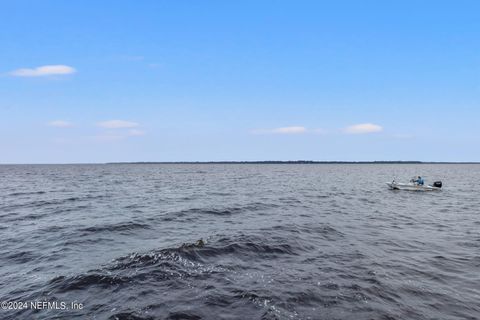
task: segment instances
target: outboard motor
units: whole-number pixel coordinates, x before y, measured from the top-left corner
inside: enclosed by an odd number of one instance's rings
[[[436,181],[433,183],[433,187],[441,188],[442,186],[442,182],[440,181]]]

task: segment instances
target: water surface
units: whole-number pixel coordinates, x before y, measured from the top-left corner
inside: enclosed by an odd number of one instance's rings
[[[83,310],[0,311],[1,319],[456,319],[480,319],[480,198],[478,190],[480,165],[370,164],[267,164],[131,165],[0,165],[0,300],[16,301],[53,300],[82,302]],[[387,190],[385,183],[396,176],[398,181],[420,174],[428,181],[442,180],[445,186],[441,192],[424,193]]]

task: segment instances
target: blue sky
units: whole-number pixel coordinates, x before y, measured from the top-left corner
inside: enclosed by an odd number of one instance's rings
[[[76,1],[1,1],[0,6],[0,163],[49,163],[135,161],[297,160],[385,160],[480,161],[480,1]]]

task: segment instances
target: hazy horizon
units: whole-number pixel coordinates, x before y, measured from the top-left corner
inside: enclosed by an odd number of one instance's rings
[[[362,160],[354,161],[332,160],[251,160],[247,161],[237,160],[223,160],[218,161],[129,161],[97,162],[49,162],[30,163],[26,162],[22,163],[0,163],[0,165],[8,166],[9,165],[93,165],[116,164],[480,164],[480,162],[472,161],[427,161],[405,160],[372,160],[366,161]]]

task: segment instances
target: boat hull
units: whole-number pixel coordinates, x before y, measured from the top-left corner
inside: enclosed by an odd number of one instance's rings
[[[418,185],[411,183],[403,183],[390,182],[386,183],[390,189],[395,190],[417,191],[436,191],[441,190],[441,188],[428,185]]]

